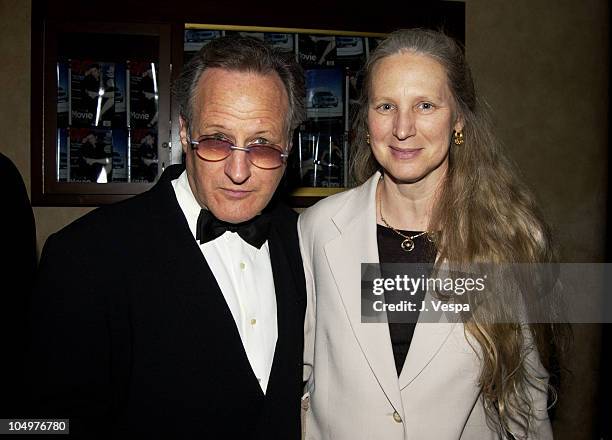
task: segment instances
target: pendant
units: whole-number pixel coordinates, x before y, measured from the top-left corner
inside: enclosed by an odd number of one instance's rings
[[[409,237],[405,239],[401,244],[402,249],[407,252],[411,252],[414,248],[414,241]]]

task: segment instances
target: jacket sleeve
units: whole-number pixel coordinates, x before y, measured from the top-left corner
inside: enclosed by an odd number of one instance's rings
[[[74,240],[63,242],[56,236],[50,236],[43,251],[39,271],[33,291],[30,310],[30,343],[28,359],[28,379],[31,397],[31,409],[35,416],[47,418],[70,418],[70,433],[81,431],[102,435],[108,427],[111,408],[111,365],[110,334],[108,320],[108,292],[115,287],[112,278],[112,261],[104,261],[103,252],[97,253],[95,247],[86,241],[78,243]]]

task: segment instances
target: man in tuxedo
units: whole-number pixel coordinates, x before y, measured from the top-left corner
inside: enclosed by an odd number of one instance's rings
[[[300,409],[305,298],[305,284],[296,231],[296,213],[272,198],[284,172],[292,131],[305,116],[303,76],[297,64],[258,41],[243,37],[224,37],[207,44],[185,67],[174,88],[180,115],[180,135],[186,166],[168,166],[153,189],[124,202],[95,210],[49,238],[44,248],[32,306],[31,383],[37,416],[69,418],[71,433],[110,438],[125,434],[145,438],[220,438],[300,439]]]

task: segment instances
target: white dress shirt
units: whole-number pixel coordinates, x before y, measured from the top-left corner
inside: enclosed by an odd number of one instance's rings
[[[252,369],[264,393],[266,392],[273,360],[278,335],[276,298],[268,245],[267,241],[258,249],[245,242],[236,232],[225,232],[221,237],[201,245],[197,242],[217,282],[234,319],[244,348]],[[186,172],[183,172],[172,184],[179,204],[187,220],[190,229],[195,241],[197,221],[201,208],[189,186]]]

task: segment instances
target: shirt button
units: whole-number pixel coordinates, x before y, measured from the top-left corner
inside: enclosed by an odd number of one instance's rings
[[[393,414],[393,418],[397,423],[401,423],[402,422],[402,418],[401,417],[397,411],[396,410]]]
[[[257,322],[258,321],[254,318],[250,320],[250,323],[253,327]]]
[[[240,262],[240,269],[243,270],[244,270],[246,266],[244,262]]]

